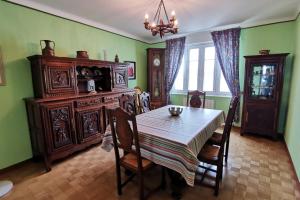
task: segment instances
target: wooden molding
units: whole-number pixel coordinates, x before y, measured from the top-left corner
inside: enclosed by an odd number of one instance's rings
[[[295,167],[291,156],[287,145],[285,140],[283,140],[285,147],[286,150],[288,154],[290,163],[291,163],[293,169],[294,175],[296,179],[297,181],[298,179],[297,186],[299,189],[300,191],[300,178],[299,180],[300,177],[297,176],[296,169]]]

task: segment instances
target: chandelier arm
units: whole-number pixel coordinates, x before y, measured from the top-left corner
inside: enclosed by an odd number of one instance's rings
[[[160,18],[161,11],[161,7],[160,5],[158,14],[157,19],[157,25],[160,24],[160,20],[159,22]]]
[[[159,4],[158,8],[155,15],[153,19],[154,22],[155,20],[158,15],[159,12],[160,14],[160,9],[162,1],[163,0],[161,0]]]
[[[163,0],[161,0],[160,7],[159,5],[159,10],[157,18],[157,24],[160,24],[161,10],[163,2]]]
[[[165,6],[163,0],[161,1],[163,6],[164,10],[168,23],[170,22],[167,14]]]

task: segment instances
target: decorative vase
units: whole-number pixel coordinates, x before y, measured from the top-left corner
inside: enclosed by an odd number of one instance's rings
[[[119,61],[118,55],[116,54],[115,58],[115,62],[118,63]]]
[[[42,55],[45,56],[55,56],[55,52],[54,50],[55,46],[55,42],[50,40],[40,40],[40,44],[42,52]],[[44,42],[45,47],[43,48],[42,42]],[[53,46],[52,48],[50,44],[51,44],[52,42]]]
[[[13,187],[13,183],[10,181],[6,180],[4,181],[0,181],[0,198],[8,193]]]
[[[264,55],[269,55],[270,51],[271,50],[263,49],[259,51],[259,54]]]

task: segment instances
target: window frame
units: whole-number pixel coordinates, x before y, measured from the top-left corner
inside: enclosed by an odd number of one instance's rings
[[[189,64],[190,50],[193,49],[197,48],[199,49],[198,62],[198,76],[197,74],[198,80],[197,89],[202,91],[203,87],[204,75],[205,53],[205,48],[210,47],[214,47],[214,46],[213,42],[205,42],[203,43],[199,43],[187,44],[185,50],[184,54],[184,58],[183,83],[183,90],[176,90],[175,87],[175,82],[171,91],[171,94],[187,94],[188,90],[188,86],[189,78],[188,79],[189,71]],[[214,78],[213,85],[213,91],[205,91],[208,96],[227,96],[225,97],[231,96],[231,92],[221,92],[220,89],[221,74],[222,72],[216,57],[215,58]]]

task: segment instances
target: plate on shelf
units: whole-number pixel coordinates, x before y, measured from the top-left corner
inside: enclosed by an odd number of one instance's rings
[[[102,74],[101,70],[97,69],[95,70],[94,71],[94,76],[101,76]]]
[[[82,68],[80,72],[81,76],[88,77],[86,76],[91,76],[92,75],[92,71],[90,69],[86,68]]]

